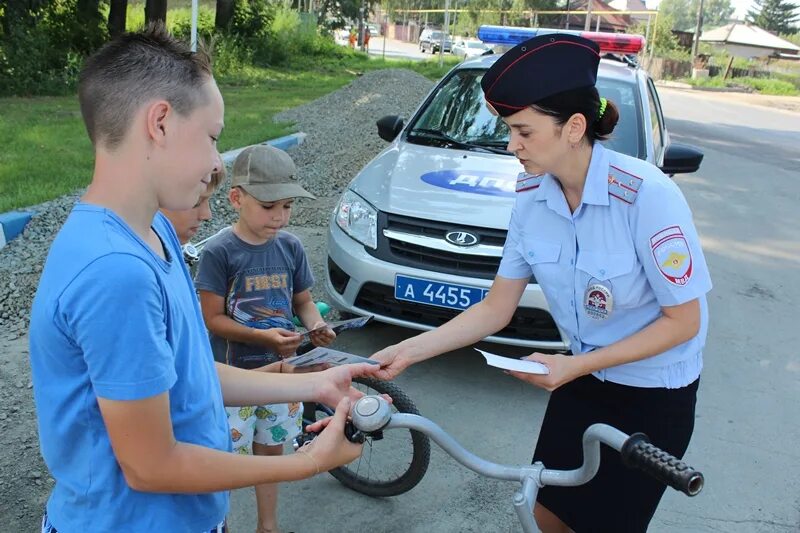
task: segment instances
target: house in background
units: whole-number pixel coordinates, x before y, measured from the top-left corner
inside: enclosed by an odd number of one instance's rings
[[[633,23],[631,16],[616,13],[616,10],[603,0],[592,0],[592,14],[589,28],[590,31],[611,32],[625,32],[629,26]],[[568,15],[569,21],[569,29],[574,30],[580,30],[584,28],[586,16],[583,14],[570,14]],[[568,9],[571,11],[587,11],[589,0],[570,0]],[[594,12],[606,12],[599,16]]]
[[[647,11],[648,9],[644,1],[642,0],[613,0],[607,4],[613,8],[620,11]],[[640,22],[647,22],[648,16],[647,14],[630,14],[629,16],[632,20]]]
[[[701,34],[700,41],[710,44],[716,48],[724,50],[731,56],[746,58],[771,57],[779,57],[785,59],[800,59],[800,47],[766,31],[759,27],[748,23],[735,22],[722,27],[705,31]]]

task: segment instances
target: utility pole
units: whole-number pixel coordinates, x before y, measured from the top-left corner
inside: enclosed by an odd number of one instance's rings
[[[445,13],[444,26],[440,43],[439,56],[439,67],[441,68],[443,65],[444,44],[446,39],[449,38],[449,0],[445,0]]]
[[[364,39],[365,19],[366,11],[365,2],[366,1],[362,0],[359,10],[358,32],[357,45],[364,52]]]
[[[590,29],[592,13],[592,0],[588,0],[587,3],[587,10],[584,27],[584,31],[589,31]]]
[[[570,24],[570,12],[569,14],[570,8],[570,0],[566,0],[566,12],[567,12],[566,16],[566,20],[565,29],[569,30]]]
[[[702,31],[703,21],[703,14],[704,2],[703,0],[699,0],[699,6],[697,14],[697,18],[696,29],[693,42],[692,51],[692,58],[693,64],[696,59],[698,54],[699,42]]]

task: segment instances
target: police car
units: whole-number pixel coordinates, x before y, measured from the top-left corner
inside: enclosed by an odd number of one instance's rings
[[[395,115],[378,120],[378,135],[391,143],[353,179],[337,205],[329,226],[326,286],[333,305],[348,314],[373,315],[377,321],[418,329],[433,329],[485,297],[499,265],[514,200],[516,179],[523,170],[516,157],[505,151],[509,133],[504,123],[486,108],[479,80],[500,54],[494,54],[465,61],[449,72],[433,89],[407,123]],[[690,146],[670,142],[656,89],[648,73],[637,67],[634,58],[645,44],[641,36],[587,32],[571,32],[596,41],[602,49],[597,82],[598,92],[618,105],[620,119],[606,147],[651,162],[668,174],[697,171],[704,155]],[[568,350],[568,343],[550,315],[544,295],[532,277],[509,326],[486,340],[544,350]],[[536,35],[557,30],[481,26],[479,39],[497,46],[510,47]]]

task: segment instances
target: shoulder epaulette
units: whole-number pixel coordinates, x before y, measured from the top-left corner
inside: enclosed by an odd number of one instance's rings
[[[633,204],[636,199],[640,187],[643,180],[640,178],[630,173],[610,164],[608,178],[608,191],[609,195],[629,204]]]
[[[545,174],[534,175],[525,173],[521,173],[518,177],[516,184],[516,193],[535,189],[539,187],[541,183],[544,178]]]

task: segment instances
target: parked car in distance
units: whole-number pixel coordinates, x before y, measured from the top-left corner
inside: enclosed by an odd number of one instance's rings
[[[482,55],[491,49],[491,47],[480,41],[463,40],[459,40],[452,46],[452,54],[459,57],[468,58],[474,57]]]
[[[420,35],[419,42],[420,52],[424,52],[428,51],[432,53],[438,53],[442,43],[443,32],[440,30],[424,29]],[[452,41],[449,35],[444,35],[443,51],[446,53],[450,53],[452,46]]]

